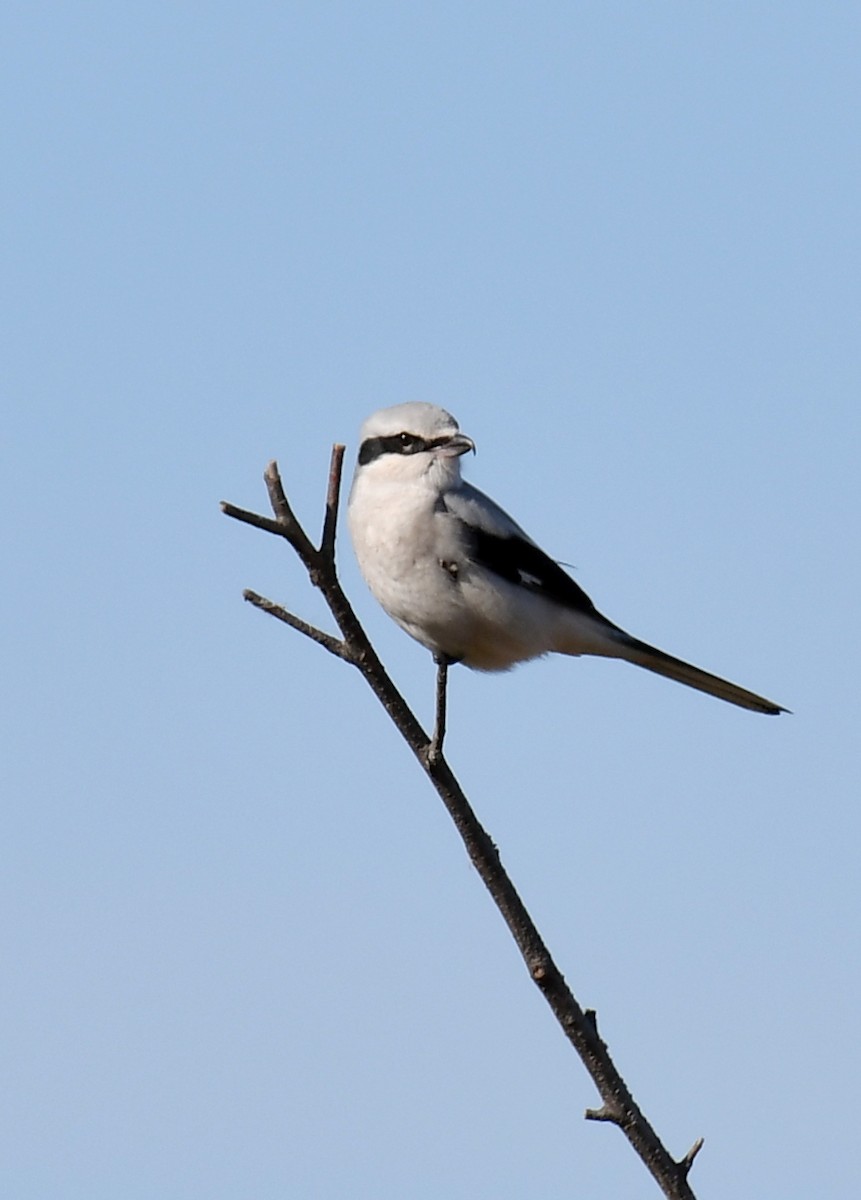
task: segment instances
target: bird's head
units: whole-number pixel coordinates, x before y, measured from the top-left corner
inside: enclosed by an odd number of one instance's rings
[[[357,470],[373,472],[394,481],[413,482],[429,474],[437,484],[456,481],[460,476],[460,456],[475,448],[473,441],[461,433],[457,421],[446,411],[427,403],[411,402],[379,410],[366,420],[361,431]]]

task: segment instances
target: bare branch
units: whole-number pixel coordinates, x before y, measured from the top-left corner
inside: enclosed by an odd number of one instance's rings
[[[279,536],[288,537],[288,533],[280,521],[236,507],[228,502],[222,501],[220,507],[225,514],[239,521]]]
[[[669,1200],[695,1200],[686,1178],[703,1141],[699,1140],[679,1163],[673,1159],[634,1100],[598,1032],[595,1010],[583,1010],[570,990],[502,864],[497,848],[479,821],[441,752],[440,712],[445,682],[444,670],[438,676],[436,749],[384,668],[340,586],[336,572],[334,549],[344,447],[335,445],[332,453],[325,516],[320,550],[315,548],[293,513],[283,489],[276,463],[270,463],[265,478],[276,520],[272,520],[225,503],[221,507],[228,516],[287,539],[299,555],[314,586],[320,590],[343,636],[341,641],[307,623],[276,604],[246,590],[245,599],[323,646],[331,653],[357,666],[414,754],[448,810],[472,862],[494,900],[513,937],[531,975],[552,1010],[565,1035],[580,1056],[603,1101],[601,1108],[586,1110],[587,1119],[617,1124]]]
[[[307,623],[277,604],[248,589],[243,592],[243,598],[254,606],[271,615],[322,646],[336,656],[354,664],[355,659],[345,643]]]
[[[297,531],[300,527],[299,523],[293,512],[285,493],[276,460],[270,460],[264,472],[264,481],[267,487],[272,508],[279,522]]]
[[[292,545],[307,569],[313,570],[318,555],[313,546],[292,510],[283,488],[277,464],[273,459],[268,465],[264,473],[264,480],[267,486],[272,507],[280,527],[279,531]]]
[[[342,469],[345,450],[344,444],[337,444],[333,446],[331,461],[324,522],[321,540],[320,553],[326,563],[331,565],[334,573],[334,556]]]

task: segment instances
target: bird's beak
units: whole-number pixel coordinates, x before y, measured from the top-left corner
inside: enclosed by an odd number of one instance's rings
[[[475,452],[475,444],[471,439],[461,433],[457,433],[443,443],[440,447],[440,452],[443,457],[458,457],[470,451]]]

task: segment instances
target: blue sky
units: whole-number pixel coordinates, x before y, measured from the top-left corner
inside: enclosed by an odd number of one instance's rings
[[[219,499],[265,510],[262,468],[275,456],[299,515],[318,528],[331,442],[355,446],[360,421],[378,406],[423,398],[450,408],[479,448],[467,471],[575,574],[603,611],[637,635],[788,705],[794,716],[766,720],[614,662],[548,660],[497,678],[453,672],[448,755],[574,991],[590,1007],[636,1097],[675,1154],[706,1137],[692,1180],[697,1194],[810,1198],[858,1190],[852,1081],[858,1073],[858,731],[859,315],[859,10],[850,4],[227,4],[62,5],[29,0],[4,9],[4,428],[0,457],[5,488],[0,1027],[4,1030],[0,1178],[15,1200],[522,1197],[649,1197],[659,1193],[617,1131],[581,1120],[596,1095],[526,974],[438,802],[358,675],[241,602],[247,585],[320,622],[322,608],[285,547],[218,514]],[[429,722],[434,678],[430,660],[375,608],[342,541],[342,580],[401,688]]]

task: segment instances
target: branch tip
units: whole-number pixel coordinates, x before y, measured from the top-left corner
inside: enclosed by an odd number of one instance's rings
[[[334,574],[335,570],[334,555],[344,453],[346,448],[343,444],[335,443],[332,448],[323,528],[320,546],[320,554],[328,569]]]
[[[620,1115],[612,1110],[605,1104],[599,1109],[586,1109],[584,1115],[585,1119],[595,1121],[612,1123],[621,1126],[622,1122]]]
[[[264,480],[266,484],[273,510],[280,519],[294,519],[283,486],[277,462],[273,459],[267,466],[264,472]]]
[[[704,1137],[699,1137],[694,1143],[684,1157],[679,1161],[678,1166],[685,1178],[690,1171],[695,1159],[704,1145]]]

